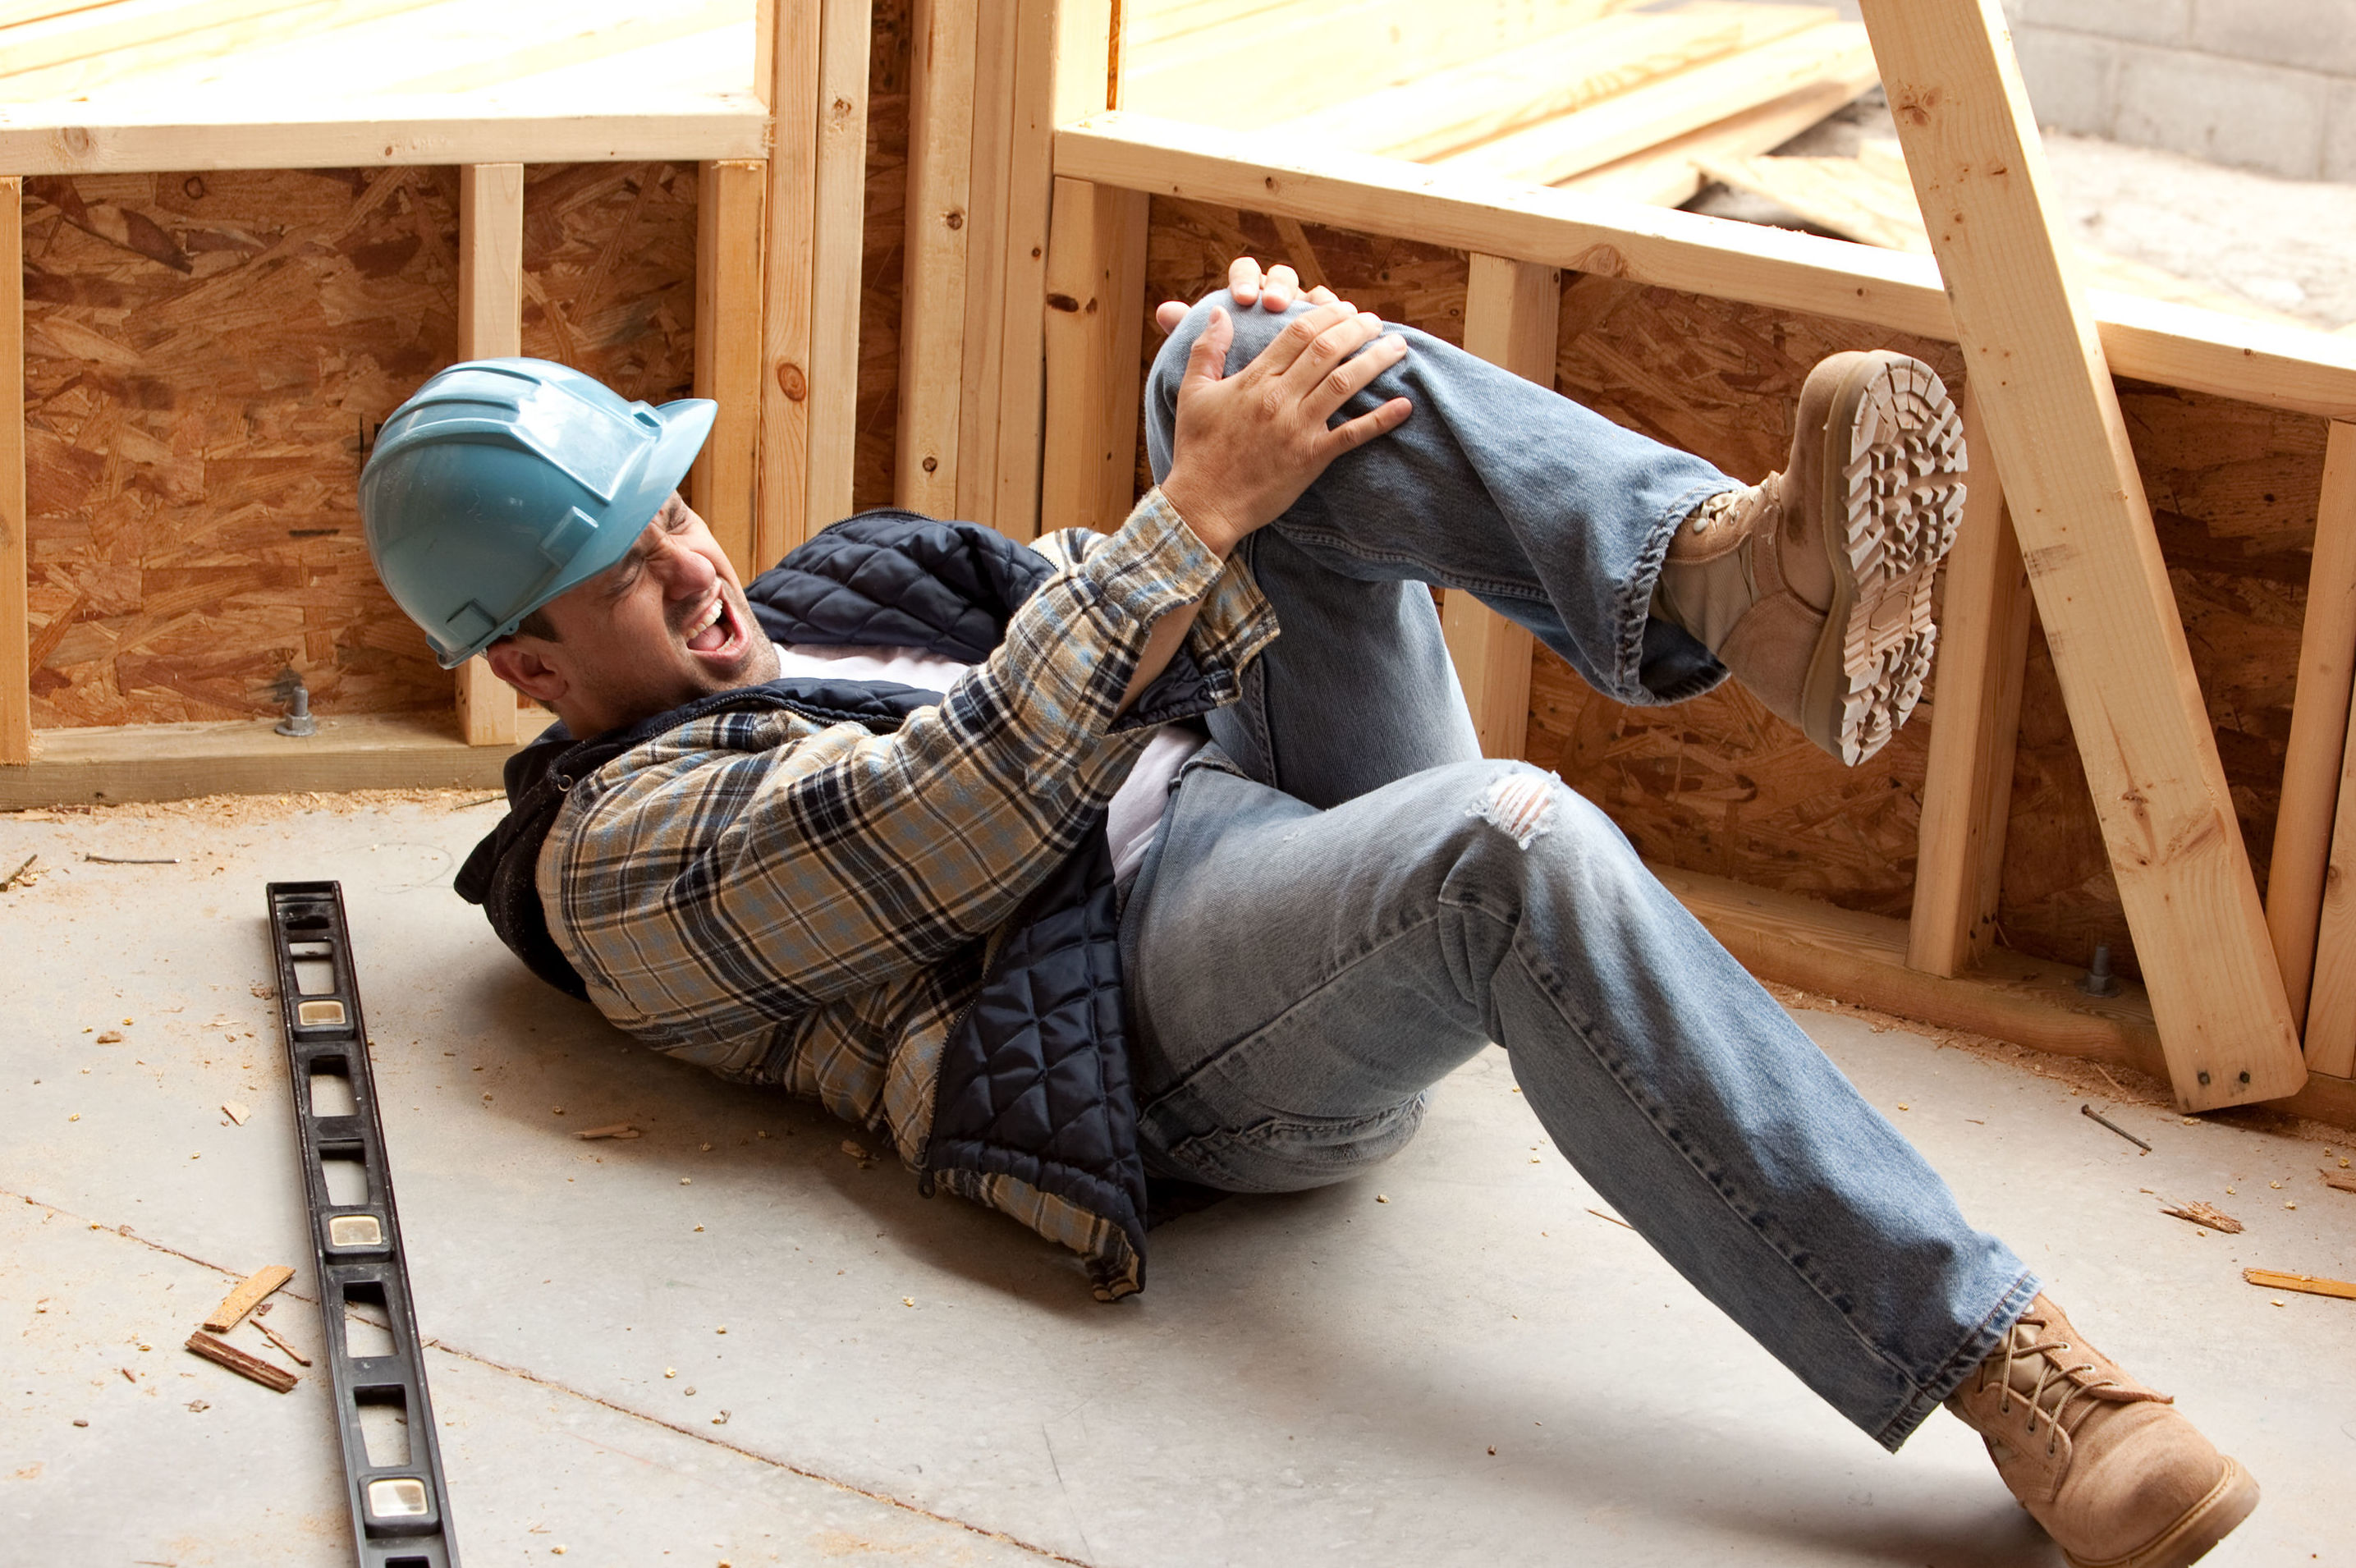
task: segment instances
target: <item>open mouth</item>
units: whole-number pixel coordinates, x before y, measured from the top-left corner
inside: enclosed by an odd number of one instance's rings
[[[744,629],[724,593],[716,593],[708,607],[681,629],[687,648],[700,657],[721,661],[732,660],[745,650]]]

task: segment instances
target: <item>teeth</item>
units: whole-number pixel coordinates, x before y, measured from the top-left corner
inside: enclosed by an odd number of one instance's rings
[[[712,626],[721,616],[723,607],[723,601],[716,596],[709,610],[684,631],[684,639],[691,640]]]

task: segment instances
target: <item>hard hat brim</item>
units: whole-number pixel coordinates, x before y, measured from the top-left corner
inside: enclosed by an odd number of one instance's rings
[[[718,403],[709,399],[683,399],[651,410],[663,427],[625,488],[615,496],[607,513],[612,519],[636,518],[635,526],[602,526],[553,577],[506,621],[461,649],[434,648],[439,665],[453,670],[514,630],[520,619],[612,567],[624,557],[690,471],[715,421]]]

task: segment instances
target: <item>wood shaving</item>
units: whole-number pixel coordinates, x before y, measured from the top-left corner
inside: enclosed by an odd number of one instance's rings
[[[633,1126],[626,1122],[579,1131],[574,1135],[581,1140],[626,1140],[639,1138],[643,1134]]]
[[[2205,1203],[2194,1202],[2179,1207],[2162,1208],[2161,1212],[2166,1215],[2178,1218],[2229,1234],[2239,1233],[2245,1230],[2242,1222]]]

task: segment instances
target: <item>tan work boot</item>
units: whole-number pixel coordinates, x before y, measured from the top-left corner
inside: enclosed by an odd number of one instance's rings
[[[2040,1294],[2004,1342],[1946,1402],[1946,1407],[1980,1434],[2008,1487],[2060,1546],[2072,1568],[2177,1568],[2194,1563],[2233,1530],[2256,1506],[2259,1487],[2236,1461],[2222,1455],[2164,1396],[2140,1383],[2080,1338],[2063,1315]]]
[[[1912,712],[1930,672],[1936,634],[1931,597],[1936,570],[1953,542],[1962,506],[1965,453],[1960,419],[1937,373],[1919,360],[1888,351],[1836,354],[1815,366],[1804,385],[1788,467],[1760,484],[1713,497],[1688,517],[1668,546],[1655,607],[1713,650],[1738,681],[1822,748],[1852,766],[1876,753]]]

